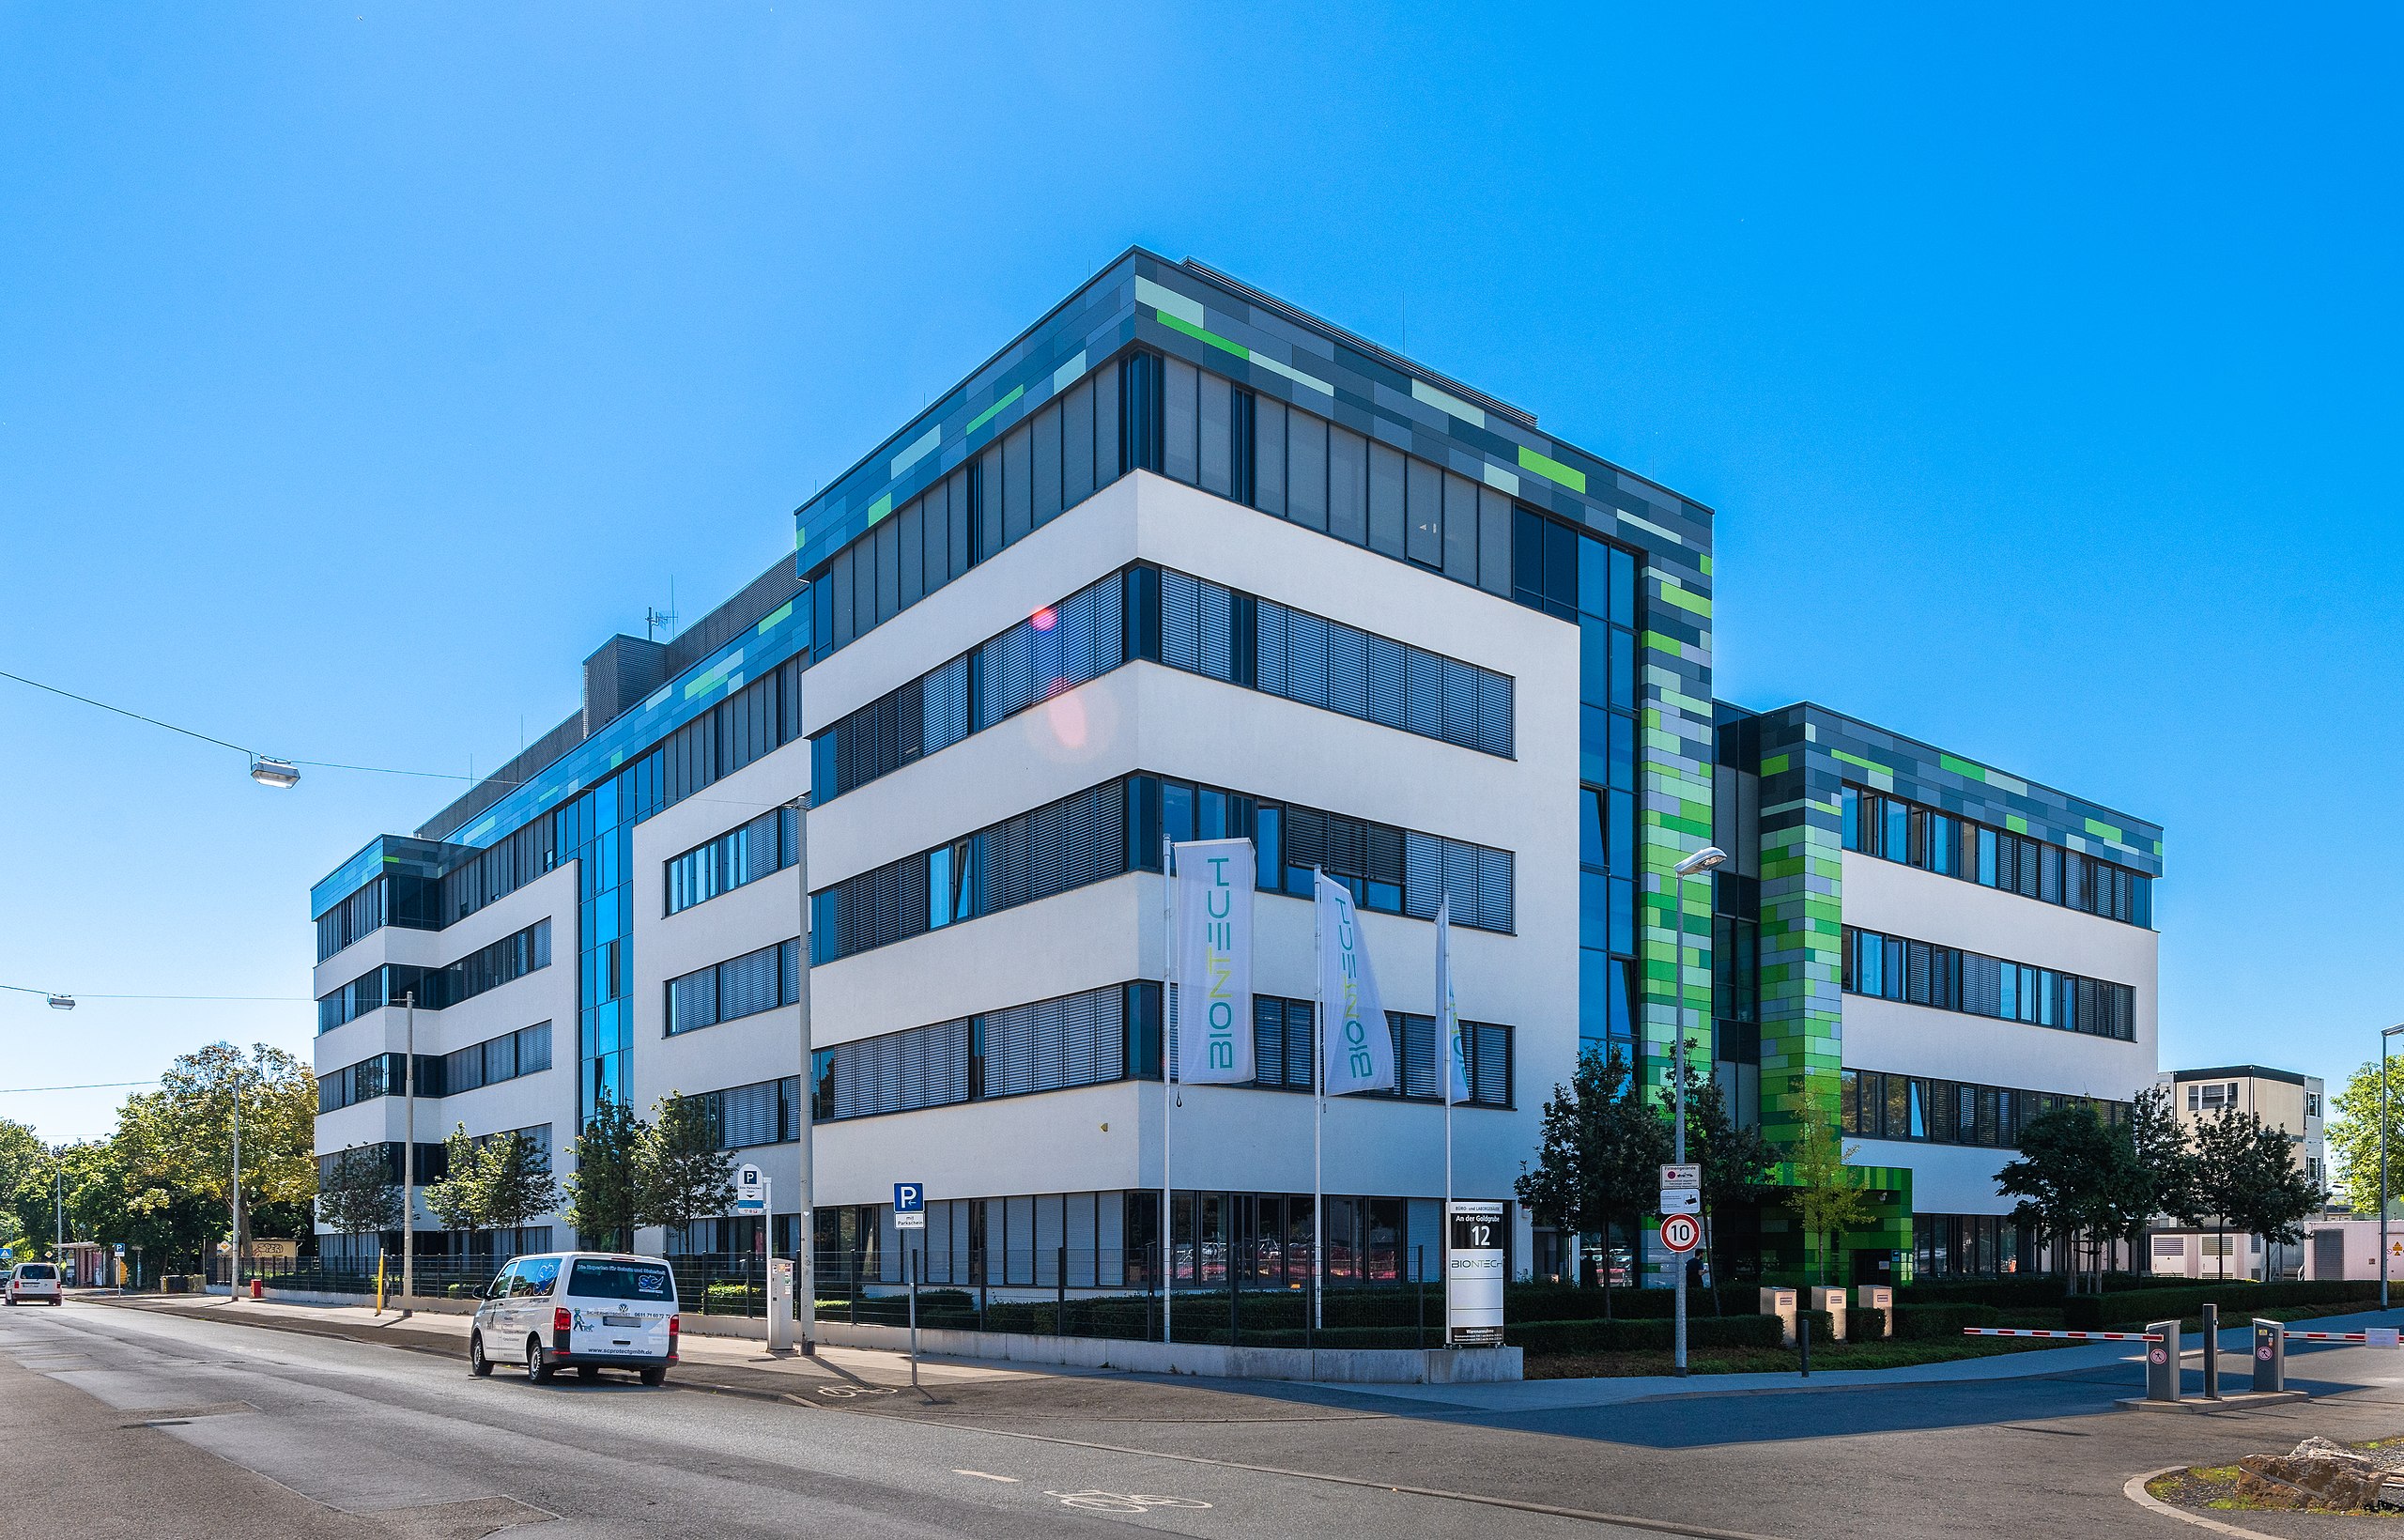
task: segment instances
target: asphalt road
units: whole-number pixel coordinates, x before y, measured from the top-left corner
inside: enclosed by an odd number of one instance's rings
[[[1189,1535],[1639,1535],[1687,1530],[1816,1540],[1865,1534],[1988,1538],[1997,1532],[2181,1537],[2197,1532],[2128,1502],[2121,1486],[2132,1473],[2287,1447],[2309,1432],[2349,1440],[2404,1434],[2404,1356],[2349,1348],[2297,1354],[2293,1378],[2323,1394],[2315,1402],[2241,1414],[2183,1416],[2115,1409],[2136,1388],[2134,1365],[2040,1378],[1872,1389],[1699,1394],[1602,1408],[1500,1414],[1306,1387],[1060,1376],[954,1383],[929,1394],[863,1394],[832,1407],[626,1382],[534,1387],[506,1370],[475,1381],[454,1359],[376,1345],[84,1303],[0,1316],[0,1455],[14,1471],[39,1467],[41,1489],[72,1498],[83,1533],[145,1535],[481,1535],[515,1519],[545,1536],[667,1531],[734,1536],[836,1525],[860,1533],[1043,1535],[1139,1525]],[[63,1509],[14,1502],[0,1509],[0,1535],[59,1534]],[[121,1530],[81,1525],[80,1515],[127,1512],[127,1492],[159,1493]]]

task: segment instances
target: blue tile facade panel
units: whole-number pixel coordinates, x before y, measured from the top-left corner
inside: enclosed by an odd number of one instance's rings
[[[1424,462],[1639,553],[1643,562],[1638,741],[1637,978],[1644,1079],[1661,1085],[1675,1034],[1681,987],[1707,1023],[1711,972],[1708,883],[1694,883],[1683,917],[1673,864],[1710,839],[1714,736],[1711,696],[1711,511],[1538,430],[1532,418],[1209,270],[1134,249],[1122,255],[986,364],[796,512],[798,566],[811,573],[1088,378],[1130,347],[1148,348],[1365,436],[1378,466],[1377,446],[1409,454],[1399,473]],[[1191,467],[1162,462],[1167,474],[1217,491],[1207,425]],[[1374,527],[1353,540],[1384,550]]]
[[[1948,812],[2121,865],[2152,878],[2162,874],[2163,829],[2158,825],[1808,703],[1803,707],[1813,749],[1832,761],[1841,778]]]
[[[803,571],[812,569],[1133,344],[1141,343],[1501,490],[1520,501],[1650,552],[1684,553],[1665,562],[1685,593],[1707,596],[1710,511],[1534,428],[1532,420],[1497,405],[1493,410],[1409,370],[1391,356],[1306,321],[1299,313],[1205,273],[1137,249],[1125,254],[1022,336],[797,511],[797,547]]]
[[[547,816],[640,757],[670,735],[741,690],[745,685],[809,648],[809,605],[797,599],[778,608],[511,791],[444,842],[382,835],[311,888],[313,918],[380,873],[391,852],[447,871],[468,854],[494,844],[540,816]]]

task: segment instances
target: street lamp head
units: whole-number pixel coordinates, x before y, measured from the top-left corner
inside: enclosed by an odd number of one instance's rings
[[[1690,876],[1715,869],[1728,861],[1727,854],[1715,846],[1707,846],[1678,862],[1674,869],[1675,873],[1682,877]]]
[[[2384,1039],[2400,1035],[2404,1035],[2404,1024],[2400,1024],[2382,1029],[2381,1036]]]
[[[46,995],[46,1002],[53,1009],[72,1010],[76,1006],[76,1000],[70,995],[54,993]]]
[[[262,785],[281,789],[287,789],[295,786],[300,778],[300,770],[294,762],[260,756],[254,756],[250,773],[253,779]]]

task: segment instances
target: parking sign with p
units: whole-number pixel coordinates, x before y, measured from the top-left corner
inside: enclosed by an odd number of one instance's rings
[[[897,1182],[894,1187],[894,1211],[897,1230],[923,1229],[925,1225],[925,1196],[923,1183]]]

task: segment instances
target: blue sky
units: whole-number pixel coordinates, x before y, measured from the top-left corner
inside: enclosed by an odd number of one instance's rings
[[[1582,8],[1470,24],[1461,8],[977,9],[806,7],[381,6],[0,8],[0,666],[289,756],[457,773],[494,765],[577,706],[579,658],[670,596],[691,620],[791,547],[790,509],[1130,242],[1196,256],[1538,412],[1548,427],[1718,509],[1718,691],[1754,706],[1807,697],[2164,824],[2162,1052],[2166,1065],[2256,1061],[2340,1074],[2404,1009],[2383,971],[2396,920],[2396,531],[2398,23],[2392,9],[1886,12]],[[0,684],[0,981],[100,993],[306,995],[312,945],[304,890],[373,832],[419,824],[457,783],[320,771],[287,794],[253,786],[238,756]],[[103,1131],[119,1091],[20,1094],[13,1087],[135,1079],[219,1034],[308,1048],[307,1004],[91,1000],[70,1016],[0,993],[0,1110],[62,1138]]]

